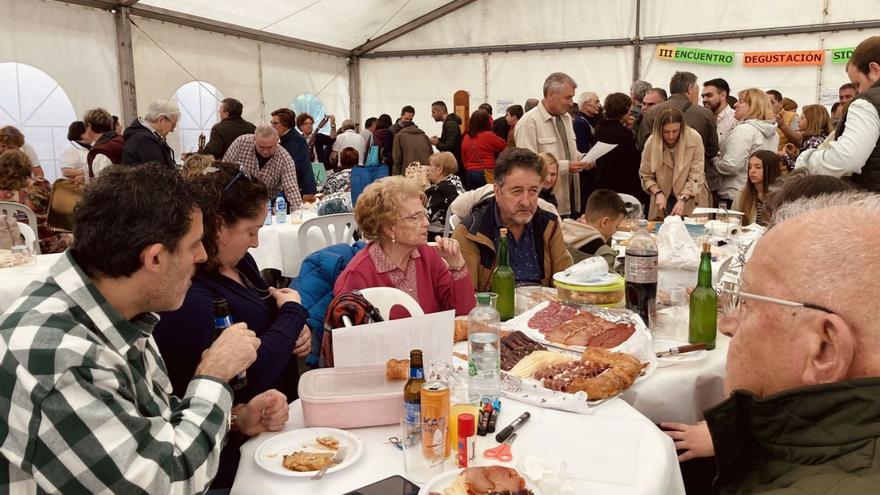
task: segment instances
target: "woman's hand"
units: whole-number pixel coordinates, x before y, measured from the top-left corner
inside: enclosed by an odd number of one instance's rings
[[[436,238],[437,250],[438,254],[446,261],[451,271],[455,271],[464,267],[465,262],[458,243],[455,239],[439,236]]]
[[[702,421],[694,425],[690,425],[678,423],[660,423],[661,427],[670,430],[664,432],[673,439],[676,450],[684,450],[685,452],[678,456],[679,462],[684,462],[695,458],[710,457],[714,455],[714,446],[708,428],[706,421]]]
[[[311,349],[311,331],[308,325],[304,325],[296,341],[292,354],[298,357],[303,357],[308,355]]]
[[[269,290],[269,294],[272,295],[276,302],[279,309],[286,303],[291,302],[301,303],[301,298],[298,292],[294,289],[286,288],[278,289],[270,287]]]
[[[677,215],[683,217],[685,211],[686,203],[680,199],[678,199],[669,215]]]
[[[659,192],[654,195],[653,200],[654,198],[654,204],[658,212],[665,212],[667,200],[665,195],[663,192]]]

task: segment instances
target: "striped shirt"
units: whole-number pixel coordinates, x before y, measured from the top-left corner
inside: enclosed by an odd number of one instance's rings
[[[149,312],[126,321],[105,299],[67,251],[42,280],[34,281],[0,318],[0,493],[110,493],[140,494],[197,493],[206,490],[217,469],[219,453],[227,434],[232,392],[228,385],[210,377],[194,377],[182,400],[171,395],[171,384],[151,333],[159,317]]]

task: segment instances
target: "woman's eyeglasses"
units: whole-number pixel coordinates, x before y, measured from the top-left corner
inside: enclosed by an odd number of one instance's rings
[[[399,218],[398,220],[410,223],[416,223],[420,222],[424,219],[425,220],[429,220],[429,216],[427,210],[423,210],[408,216]]]
[[[239,178],[244,177],[249,181],[253,179],[252,178],[245,168],[241,166],[238,171],[226,184],[223,189],[223,193],[230,188]]]

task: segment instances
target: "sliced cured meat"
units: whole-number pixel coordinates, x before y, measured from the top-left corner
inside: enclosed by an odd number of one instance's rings
[[[539,311],[529,319],[528,326],[544,333],[550,331],[561,324],[571,319],[578,313],[578,309],[563,305],[558,302],[553,301],[548,304],[548,306]]]
[[[527,491],[520,492],[525,489],[525,482],[515,469],[499,466],[487,466],[483,467],[474,467],[465,469],[464,474],[469,495],[485,495],[498,494],[531,493]]]
[[[589,339],[587,346],[592,347],[600,347],[609,349],[619,346],[630,338],[635,331],[635,327],[631,325],[619,323],[607,328],[599,334]]]
[[[500,351],[501,355],[501,369],[505,371],[509,371],[520,361],[525,357],[537,350],[546,350],[546,347],[533,340],[523,333],[519,331],[514,331],[502,338]]]

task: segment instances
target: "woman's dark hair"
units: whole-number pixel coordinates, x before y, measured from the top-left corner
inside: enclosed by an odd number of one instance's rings
[[[250,177],[240,170],[240,166],[234,163],[217,161],[211,166],[217,170],[207,169],[200,175],[190,179],[197,198],[202,210],[204,227],[203,244],[207,254],[207,261],[198,267],[199,271],[216,271],[219,267],[217,237],[221,225],[231,226],[240,220],[253,217],[259,214],[269,200],[267,187],[256,177]]]
[[[768,192],[780,175],[780,158],[775,152],[767,150],[760,150],[753,153],[750,158],[754,157],[761,161],[762,167],[762,193],[766,199]],[[742,191],[741,203],[745,216],[744,223],[752,223],[756,221],[751,215],[756,206],[759,196],[758,188],[749,179],[746,185]]]
[[[387,129],[392,126],[392,120],[389,114],[382,114],[377,118],[376,130]]]
[[[179,246],[180,241],[189,231],[194,210],[199,207],[190,186],[177,170],[154,161],[133,167],[114,166],[107,169],[85,189],[84,195],[75,208],[73,230],[74,240],[71,252],[78,265],[89,275],[115,278],[130,276],[142,267],[141,253],[147,247],[158,242],[172,252],[188,247]]]
[[[78,142],[82,137],[86,130],[85,122],[81,121],[73,121],[69,126],[67,134],[67,141],[73,141]]]
[[[8,150],[0,154],[0,190],[11,191],[17,191],[26,187],[32,175],[32,163],[25,153],[16,149]]]
[[[278,120],[285,128],[290,129],[294,128],[296,124],[296,117],[293,111],[287,108],[279,108],[271,113],[270,115],[278,118]]]
[[[624,116],[628,115],[632,105],[632,99],[624,93],[617,92],[609,94],[605,99],[604,104],[605,119],[620,121]]]
[[[349,169],[358,164],[359,156],[357,150],[351,147],[346,147],[341,150],[339,156],[339,164],[340,168],[344,170]]]
[[[507,108],[506,113],[510,115],[514,116],[518,119],[521,119],[524,114],[524,111],[521,105],[516,104],[511,106]]]
[[[467,133],[470,137],[474,137],[481,132],[491,130],[490,119],[489,113],[484,110],[478,109],[472,113],[469,120]]]
[[[314,123],[314,119],[310,114],[303,112],[296,116],[295,122],[297,127],[301,129],[302,125],[308,120],[311,120],[313,124]]]

